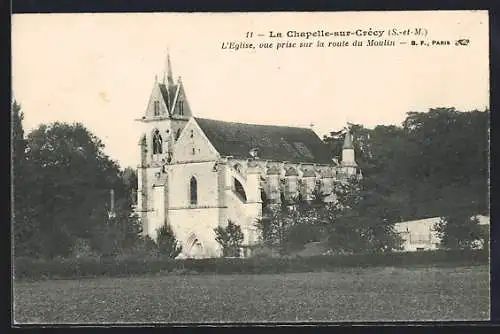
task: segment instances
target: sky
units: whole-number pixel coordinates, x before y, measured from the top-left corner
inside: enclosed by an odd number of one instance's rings
[[[252,123],[312,127],[319,136],[342,128],[348,121],[371,128],[377,125],[400,125],[409,111],[424,111],[436,107],[454,107],[462,111],[477,109],[483,110],[489,106],[488,16],[486,11],[450,12],[240,13],[217,13],[17,14],[12,17],[12,75],[13,97],[23,106],[25,131],[29,131],[44,123],[60,122],[81,122],[106,145],[104,151],[123,167],[136,167],[139,162],[138,140],[141,134],[141,125],[134,120],[143,116],[156,77],[161,78],[169,50],[174,77],[181,76],[192,113],[197,117]],[[287,31],[358,31],[385,31],[380,40],[394,40],[397,46],[301,48],[275,49],[277,42],[301,42],[305,39],[286,37]],[[405,30],[419,27],[427,30],[426,41],[448,40],[452,45],[420,46],[400,45],[400,41],[420,40],[420,37],[386,36],[389,29]],[[256,44],[256,49],[229,50],[221,48],[222,42],[251,42]],[[366,41],[369,37],[324,38],[310,37],[311,41]],[[455,46],[456,39],[470,39],[468,46]],[[273,42],[274,48],[258,49],[260,42]],[[281,32],[286,35],[282,38],[269,38],[270,31]],[[248,31],[255,32],[251,39],[244,38]]]

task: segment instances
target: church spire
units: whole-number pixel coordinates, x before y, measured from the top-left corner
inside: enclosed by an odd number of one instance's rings
[[[168,84],[170,86],[174,84],[173,78],[172,69],[170,58],[170,56],[168,48],[167,47],[167,51],[166,60],[164,72],[163,81],[164,84]]]

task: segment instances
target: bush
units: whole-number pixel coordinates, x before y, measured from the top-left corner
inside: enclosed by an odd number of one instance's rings
[[[132,248],[130,253],[133,257],[142,258],[155,258],[161,255],[158,246],[152,238],[148,236],[146,236],[141,238],[137,244]]]
[[[470,213],[463,213],[459,211],[451,215],[444,217],[436,224],[435,229],[441,239],[441,243],[442,247],[450,249],[469,249],[474,248],[477,241],[481,239],[483,235],[479,224],[479,220],[475,217],[470,218]]]
[[[281,256],[279,250],[263,245],[261,246],[255,247],[252,252],[252,258],[276,258]]]
[[[72,255],[77,258],[98,257],[98,254],[92,250],[91,244],[89,240],[85,239],[76,239],[75,243],[74,243],[72,251]]]
[[[94,258],[39,260],[24,258],[15,258],[14,275],[15,279],[75,278],[103,276],[127,276],[162,273],[185,274],[203,273],[214,274],[264,274],[321,271],[331,271],[340,268],[350,267],[401,266],[418,266],[422,265],[455,266],[489,264],[489,250],[439,250],[434,251],[403,253],[371,253],[352,255],[338,255],[334,256],[322,255],[307,257],[281,258],[261,257],[245,258],[220,258],[175,260],[167,257],[147,258],[123,258],[119,260],[115,258]]]
[[[240,257],[240,251],[244,237],[240,226],[236,224],[229,220],[226,227],[219,226],[214,229],[216,236],[216,240],[222,248],[224,258],[225,257]]]
[[[181,252],[182,248],[180,244],[177,240],[169,224],[165,224],[157,230],[157,242],[158,250],[161,255],[166,256],[170,258],[174,258],[178,256]],[[145,241],[150,244],[151,238]]]
[[[293,251],[302,250],[307,243],[321,241],[322,235],[320,228],[316,225],[303,223],[301,224],[292,225],[288,231],[287,236],[287,246],[288,250]]]

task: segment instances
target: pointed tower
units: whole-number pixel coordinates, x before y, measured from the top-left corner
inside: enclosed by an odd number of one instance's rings
[[[181,81],[174,82],[170,56],[167,51],[164,69],[160,80],[156,76],[146,109],[142,117],[138,120],[142,126],[141,139],[139,143],[141,152],[141,160],[138,170],[138,205],[145,234],[152,235],[157,227],[165,222],[163,213],[157,212],[160,207],[167,207],[165,201],[155,203],[153,199],[153,190],[156,197],[160,198],[162,193],[158,187],[166,188],[168,181],[167,165],[174,161],[173,150],[175,143],[188,121],[192,117],[190,109],[187,103],[186,95]]]
[[[167,48],[167,54],[164,72],[163,75],[163,83],[164,85],[168,85],[170,86],[174,84],[173,79],[172,68],[170,58],[169,50]]]
[[[349,126],[345,135],[342,151],[342,155],[341,168],[343,172],[346,176],[353,176],[357,174],[358,170],[358,166],[355,160],[355,153],[352,136]]]

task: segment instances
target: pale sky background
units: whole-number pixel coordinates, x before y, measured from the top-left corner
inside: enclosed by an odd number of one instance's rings
[[[309,127],[312,122],[319,136],[342,127],[348,122],[358,123],[370,128],[378,124],[401,124],[407,111],[427,111],[430,107],[453,106],[460,110],[485,109],[489,104],[488,16],[486,11],[464,12],[360,12],[338,13],[223,13],[171,14],[161,13],[97,14],[18,14],[12,18],[13,82],[14,98],[20,103],[25,114],[24,127],[28,131],[43,123],[58,121],[82,123],[106,143],[105,151],[123,167],[139,164],[138,141],[142,128],[135,120],[143,115],[157,74],[161,78],[168,46],[175,78],[181,75],[188,100],[194,116],[232,121]],[[243,41],[246,31],[266,34],[270,31],[332,31],[366,29],[379,30],[413,28],[426,28],[429,34],[428,39],[445,40],[470,39],[469,46],[414,47],[399,45],[395,47],[363,47],[268,50],[264,49],[230,51],[221,49],[221,42]],[[254,43],[264,39],[255,38]]]

